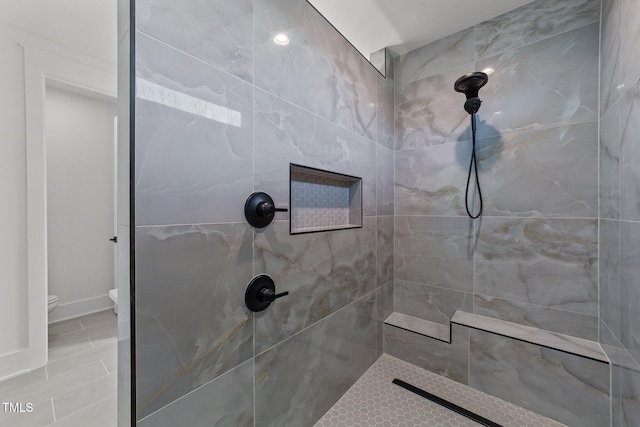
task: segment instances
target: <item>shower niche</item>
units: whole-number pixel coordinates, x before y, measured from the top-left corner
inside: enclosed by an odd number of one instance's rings
[[[362,178],[290,163],[290,234],[297,234],[356,228],[362,228]]]

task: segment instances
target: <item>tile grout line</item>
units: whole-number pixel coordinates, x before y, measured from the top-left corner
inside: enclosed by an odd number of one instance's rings
[[[53,401],[53,397],[50,398],[50,399],[52,411],[54,422],[54,424],[57,420],[57,418],[55,412],[55,406]]]
[[[100,360],[100,361],[102,364],[107,374],[107,376],[111,374],[108,369],[105,363],[104,364],[104,360]]]

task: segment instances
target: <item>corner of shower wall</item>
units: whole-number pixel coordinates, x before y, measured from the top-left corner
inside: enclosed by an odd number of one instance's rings
[[[600,2],[596,0],[536,1],[398,57],[395,62],[395,173],[395,311],[436,323],[448,324],[456,309],[597,342],[598,338],[598,81]],[[385,352],[569,424],[580,418],[582,425],[602,425],[609,420],[608,368],[600,362],[585,363],[575,356],[565,359],[562,353],[454,325],[451,345],[385,325]],[[456,79],[467,72],[491,69],[488,83],[479,94],[483,102],[479,112],[478,135],[479,172],[485,204],[484,216],[475,222],[465,217],[464,191],[470,159],[470,119],[463,109],[464,97],[452,89]],[[573,382],[575,372],[582,372],[574,388],[598,390],[585,395],[594,411],[581,419],[583,407],[560,390]],[[548,378],[536,385],[515,373],[526,371]],[[490,381],[496,369],[502,371],[500,384]],[[523,85],[522,75],[530,76]],[[537,366],[532,360],[546,361]]]
[[[382,321],[392,301],[393,265],[394,158],[393,145],[393,81],[384,78],[304,0],[224,0],[205,3],[138,0],[135,27],[135,202],[137,414],[138,426],[211,425],[309,425],[318,420],[382,353]],[[280,207],[288,207],[289,163],[363,178],[363,227],[290,236],[287,213],[276,213],[275,221],[264,229],[254,229],[245,222],[242,207],[252,191],[266,191]],[[252,314],[244,305],[244,289],[255,274],[269,274],[280,291],[290,292],[263,312]],[[274,35],[286,31],[291,42],[286,47],[273,43]]]
[[[634,331],[640,330],[640,296],[637,284],[640,262],[637,240],[640,235],[640,208],[640,167],[639,146],[636,130],[640,121],[640,92],[639,88],[640,66],[637,56],[640,43],[635,30],[640,23],[640,1],[604,0],[602,4],[600,82],[600,127],[599,150],[600,154],[599,175],[600,192],[599,205],[599,236],[600,264],[599,275],[600,297],[600,341],[611,362],[611,391],[612,427],[632,426],[640,416],[640,353]]]

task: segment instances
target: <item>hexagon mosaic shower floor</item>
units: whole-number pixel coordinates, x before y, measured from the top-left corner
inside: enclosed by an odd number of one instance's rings
[[[522,408],[385,354],[369,369],[317,423],[314,427],[414,427],[418,426],[441,427],[475,426],[482,425],[392,383],[393,378],[398,378],[506,427],[560,427],[564,425]]]

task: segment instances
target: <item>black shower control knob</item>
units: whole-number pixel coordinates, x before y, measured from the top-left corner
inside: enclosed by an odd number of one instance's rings
[[[288,208],[276,208],[273,199],[267,194],[263,192],[255,192],[250,195],[245,203],[245,216],[249,224],[256,228],[263,228],[270,224],[273,220],[276,212],[286,212]]]
[[[274,214],[276,212],[286,212],[289,210],[286,208],[277,208],[272,204],[268,202],[262,202],[257,206],[257,211],[258,215],[262,216],[266,216]]]
[[[277,299],[285,296],[289,294],[289,292],[283,292],[276,295],[275,288],[275,284],[272,278],[264,273],[253,278],[246,288],[245,295],[245,303],[248,309],[254,312],[264,311],[267,307]]]
[[[289,294],[289,292],[287,291],[276,295],[274,291],[270,289],[265,287],[266,288],[261,288],[258,293],[258,299],[264,302],[271,302],[275,301],[275,299],[283,297]]]

